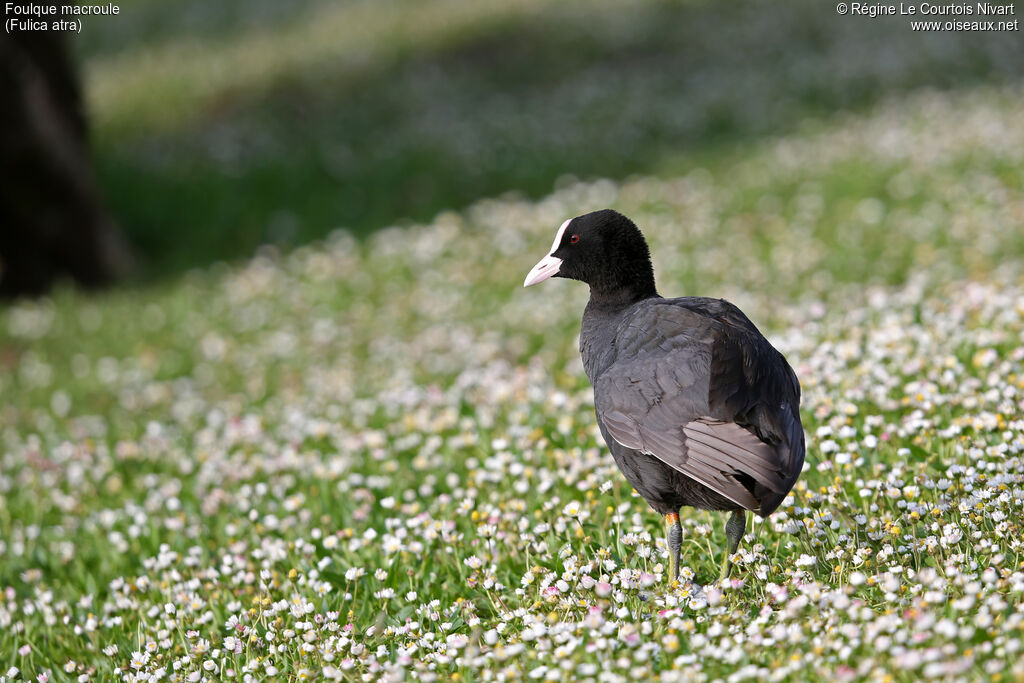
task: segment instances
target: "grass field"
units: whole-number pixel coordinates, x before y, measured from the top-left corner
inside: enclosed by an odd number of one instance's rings
[[[818,119],[701,164],[618,181],[568,182],[544,197],[483,200],[415,226],[384,229],[360,241],[345,231],[286,253],[267,247],[251,260],[199,270],[146,288],[91,295],[70,291],[0,310],[0,556],[0,681],[19,680],[556,680],[1020,680],[1024,629],[1024,460],[1024,238],[1024,89],[981,86],[883,99],[859,113]],[[809,449],[805,473],[776,515],[749,527],[730,583],[715,582],[725,539],[722,516],[684,510],[684,582],[666,592],[661,520],[624,483],[600,441],[575,343],[586,287],[562,280],[524,291],[520,283],[564,218],[608,205],[633,216],[649,235],[662,293],[725,296],[745,309],[788,357],[802,379]]]

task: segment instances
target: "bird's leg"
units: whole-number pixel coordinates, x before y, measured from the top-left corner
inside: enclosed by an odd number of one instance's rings
[[[679,566],[682,532],[680,523],[678,513],[670,513],[665,515],[666,529],[666,537],[669,556],[669,564],[668,579],[670,588],[678,580],[679,572]]]
[[[720,579],[728,578],[730,574],[732,565],[731,559],[732,555],[736,553],[740,542],[745,532],[746,522],[746,514],[744,510],[735,510],[726,524],[726,534],[728,542],[728,548],[727,553],[723,562]]]

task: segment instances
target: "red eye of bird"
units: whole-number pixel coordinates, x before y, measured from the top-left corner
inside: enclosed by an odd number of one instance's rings
[[[577,234],[571,234],[569,241],[574,244],[578,242],[579,240],[579,235]]]

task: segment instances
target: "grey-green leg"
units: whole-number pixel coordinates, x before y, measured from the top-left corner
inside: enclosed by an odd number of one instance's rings
[[[746,513],[742,510],[736,510],[732,514],[726,524],[726,534],[728,542],[728,550],[722,566],[721,579],[729,578],[732,564],[731,559],[732,555],[736,553],[740,542],[745,532],[746,524]]]
[[[670,586],[678,580],[682,533],[681,526],[679,519],[678,514],[665,514],[666,528],[666,538],[669,555],[669,565],[668,580]]]

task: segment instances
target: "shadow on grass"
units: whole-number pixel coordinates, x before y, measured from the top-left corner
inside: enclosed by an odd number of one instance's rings
[[[806,119],[866,106],[882,97],[922,87],[955,88],[1019,78],[1024,62],[1020,33],[913,32],[908,19],[837,16],[833,5],[814,2],[681,3],[640,0],[628,6],[567,6],[518,17],[422,51],[412,50],[356,67],[329,63],[290,74],[259,94],[229,94],[202,112],[184,129],[157,134],[107,135],[97,152],[99,172],[108,199],[130,239],[150,261],[152,275],[169,274],[191,266],[248,255],[260,243],[300,244],[342,227],[361,235],[400,220],[429,221],[437,212],[508,191],[541,197],[562,176],[617,178],[685,166],[695,157],[713,165],[723,149],[733,153],[764,135],[786,131]]]

